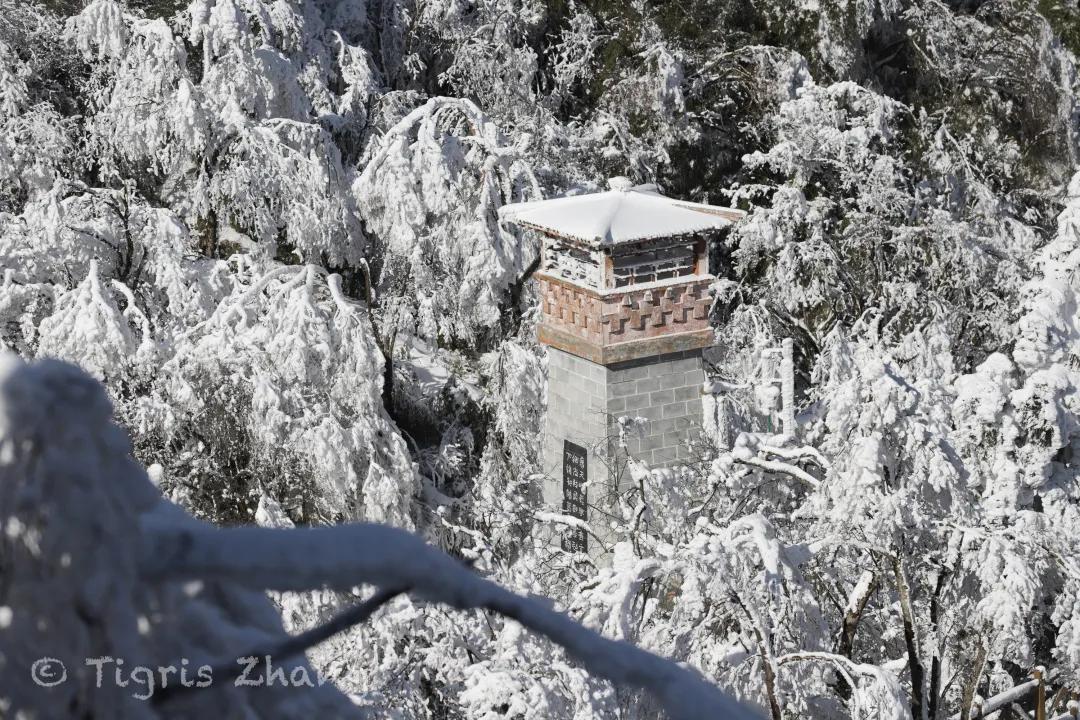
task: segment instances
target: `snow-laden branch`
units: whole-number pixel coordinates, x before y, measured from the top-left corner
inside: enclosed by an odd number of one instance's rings
[[[559,524],[586,531],[591,534],[593,534],[590,524],[586,521],[576,517],[564,514],[540,511],[534,513],[534,518],[540,522],[549,522]]]
[[[808,460],[816,464],[824,470],[828,471],[830,465],[821,453],[814,448],[806,446],[788,448],[766,444],[759,434],[743,432],[735,439],[734,446],[728,455],[731,461],[768,472],[784,474],[799,480],[813,488],[818,488],[822,484],[820,480],[796,465],[795,462]]]
[[[867,673],[862,668],[847,657],[825,652],[806,651],[785,654],[776,658],[777,666],[794,662],[817,661],[829,663],[835,666],[838,672],[840,672],[853,688],[856,683],[854,676]]]
[[[817,488],[821,485],[819,480],[800,468],[794,465],[789,463],[767,460],[761,458],[757,456],[751,456],[743,458],[737,458],[737,462],[766,471],[788,475],[803,482],[813,488]]]
[[[460,112],[470,126],[470,130],[477,135],[486,138],[489,131],[487,118],[475,103],[465,98],[435,97],[410,112],[385,133],[375,151],[367,162],[358,179],[359,184],[366,185],[372,182],[376,172],[381,165],[396,150],[395,139],[407,135],[425,119],[429,118],[446,109],[452,109]]]
[[[582,530],[595,540],[605,552],[609,550],[607,543],[600,536],[596,534],[588,521],[569,515],[543,511],[534,512],[534,517],[538,522],[555,524],[577,529]]]
[[[817,449],[810,446],[803,446],[792,448],[787,448],[770,445],[763,445],[759,448],[761,453],[767,455],[772,455],[790,461],[809,460],[813,462],[826,471],[831,467],[828,461]]]
[[[844,656],[828,652],[812,651],[805,651],[785,654],[775,660],[777,667],[794,662],[822,662],[831,664],[844,679],[855,693],[852,699],[851,717],[876,717],[882,720],[901,720],[906,717],[910,717],[904,699],[904,693],[894,673],[880,666],[858,663]],[[862,690],[856,678],[870,680],[869,687]]]
[[[869,665],[855,662],[845,656],[821,651],[800,651],[779,656],[776,660],[777,665],[782,665],[793,662],[806,661],[817,661],[831,663],[843,672],[850,679],[857,675],[861,675],[874,678],[880,678],[882,670],[879,666]]]
[[[484,579],[408,532],[382,525],[356,524],[322,528],[280,529],[246,527],[220,529],[153,518],[144,519],[145,546],[141,573],[154,581],[225,580],[255,588],[282,591],[302,591],[325,587],[346,590],[364,583],[385,587],[406,587],[428,599],[461,609],[481,608],[504,615],[561,645],[591,672],[616,683],[641,688],[654,695],[672,718],[687,720],[703,718],[754,718],[753,714],[694,672],[625,642],[609,640],[556,611],[540,600],[523,597]]]

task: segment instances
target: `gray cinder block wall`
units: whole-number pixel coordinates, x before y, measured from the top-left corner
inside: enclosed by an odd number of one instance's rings
[[[702,425],[702,404],[701,395],[704,379],[702,350],[698,349],[629,361],[607,367],[606,385],[607,393],[606,411],[613,420],[619,416],[640,417],[647,421],[642,436],[629,438],[626,445],[634,457],[655,469],[669,467],[689,458],[690,452],[686,442]]]
[[[588,450],[588,482],[594,488],[589,493],[589,501],[593,500],[597,488],[607,486],[607,468],[598,452],[608,436],[607,397],[607,368],[552,347],[548,347],[548,363],[547,412],[545,421],[543,443],[544,472],[547,477],[543,493],[545,502],[558,506],[562,504],[564,441],[568,440]]]
[[[604,506],[607,495],[630,478],[615,476],[623,464],[617,454],[614,440],[618,438],[617,418],[621,416],[640,417],[647,420],[643,434],[629,437],[627,445],[634,457],[653,468],[670,467],[688,459],[691,453],[686,443],[702,426],[701,390],[704,380],[702,350],[692,350],[633,360],[608,366],[593,363],[553,347],[548,347],[548,405],[543,440],[545,472],[544,500],[561,507],[563,484],[563,442],[567,440],[588,449],[588,504]],[[589,520],[597,534],[604,535],[604,519],[591,510]]]

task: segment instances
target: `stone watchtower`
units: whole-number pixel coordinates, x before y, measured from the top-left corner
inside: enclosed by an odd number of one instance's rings
[[[538,280],[543,313],[538,338],[549,348],[548,409],[543,440],[545,471],[551,479],[544,488],[545,501],[562,505],[565,514],[585,520],[600,513],[620,481],[612,440],[618,434],[616,419],[623,414],[647,419],[645,433],[627,442],[634,457],[653,468],[670,467],[688,455],[685,443],[694,427],[701,426],[702,350],[714,343],[709,318],[711,299],[705,233],[725,227],[743,215],[739,211],[671,199],[660,195],[654,185],[633,186],[626,178],[612,178],[609,191],[506,206],[499,214],[502,220],[543,233],[544,241]],[[589,550],[585,530],[571,529],[562,537],[567,550]]]

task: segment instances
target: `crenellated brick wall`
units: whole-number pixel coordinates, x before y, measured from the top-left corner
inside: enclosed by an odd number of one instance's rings
[[[663,338],[691,333],[703,337],[711,333],[708,316],[712,299],[709,289],[713,279],[700,277],[659,286],[644,286],[601,292],[582,287],[548,275],[538,274],[543,316],[542,332],[547,331],[544,341],[562,340],[555,345],[565,345],[577,343],[579,347],[563,347],[582,356],[602,361],[608,347],[639,341],[653,341],[642,354],[687,349],[676,345],[680,339],[673,339],[672,344],[665,346]],[[641,354],[623,353],[618,359],[627,359]],[[693,346],[700,347],[710,343],[703,341]]]

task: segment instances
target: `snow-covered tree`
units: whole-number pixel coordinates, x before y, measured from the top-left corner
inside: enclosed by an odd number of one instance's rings
[[[56,612],[56,627],[19,636],[20,663],[41,631],[72,649],[159,659],[187,649],[214,659],[279,632],[263,596],[210,583],[192,599],[173,581],[146,587],[132,569],[141,550],[122,542],[159,492],[205,520],[262,526],[268,543],[289,529],[373,520],[411,529],[517,593],[543,595],[593,629],[685,663],[771,717],[960,718],[1033,701],[1028,671],[1045,665],[1052,713],[1060,713],[1080,667],[1080,553],[1068,530],[1077,524],[1078,387],[1077,210],[1079,12],[1068,3],[718,0],[684,3],[506,0],[0,0],[0,348],[42,363],[28,368],[5,359],[5,391],[38,400],[3,403],[4,437],[40,438],[63,463],[34,476],[19,440],[0,456],[0,503],[21,525],[4,534],[18,595],[0,597],[0,636],[29,612]],[[537,238],[497,223],[502,204],[600,188],[609,175],[629,175],[683,198],[733,202],[748,216],[709,247],[717,279],[707,431],[686,467],[656,471],[617,451],[628,478],[603,519],[584,523],[543,504],[539,481],[545,358],[535,338]],[[489,609],[449,613],[411,596],[309,652],[311,664],[356,698],[363,715],[433,718],[657,718],[665,701],[621,682]],[[319,583],[267,584],[290,632],[309,630],[367,592]],[[798,422],[777,426],[780,392],[766,377],[783,339],[792,340]],[[68,359],[100,380],[156,492],[112,450],[125,447],[93,382],[44,358]],[[195,709],[206,714],[289,714],[277,696],[238,693]],[[608,552],[602,560],[566,552],[549,540],[566,523],[592,533]],[[74,710],[109,716],[146,706],[74,690]],[[338,696],[315,691],[294,705],[297,717],[349,712]],[[54,439],[42,422],[74,393],[89,415],[62,415]],[[242,605],[255,619],[206,620]],[[36,566],[33,538],[57,538]],[[148,637],[130,629],[142,614],[155,626]],[[630,416],[612,425],[625,437],[639,422]],[[87,486],[100,470],[115,482]]]

